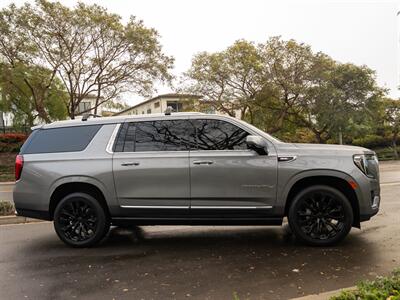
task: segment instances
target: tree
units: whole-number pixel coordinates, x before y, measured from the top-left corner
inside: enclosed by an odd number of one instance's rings
[[[313,76],[312,84],[305,93],[296,117],[296,123],[301,126],[308,128],[314,133],[319,142],[325,142],[330,139],[342,142],[342,134],[354,134],[355,124],[362,126],[365,134],[365,126],[370,122],[373,115],[373,108],[382,96],[385,91],[377,86],[375,78],[375,72],[365,66],[358,66],[351,64],[342,64],[334,61],[329,58],[318,55],[315,63],[317,67],[313,69],[317,72]]]
[[[397,149],[397,141],[400,130],[400,103],[398,100],[388,99],[384,99],[382,102],[384,115],[384,119],[387,125],[392,137],[392,143],[393,151],[395,159],[399,159],[399,155]]]
[[[257,49],[253,43],[242,40],[239,40],[222,52],[212,53],[202,52],[194,57],[191,68],[184,74],[184,78],[185,90],[192,93],[202,95],[204,100],[215,109],[234,117],[239,110],[241,116],[245,115],[249,108],[250,104],[255,98],[257,94],[262,88],[262,82],[259,77],[260,75],[260,58]]]
[[[67,112],[65,105],[67,98],[67,94],[58,78],[52,79],[49,87],[47,83],[52,75],[51,71],[40,67],[28,67],[21,64],[16,64],[12,66],[8,64],[0,64],[0,91],[1,97],[0,101],[1,105],[0,110],[7,112],[12,112],[14,117],[13,125],[24,125],[33,126],[36,119],[40,119],[40,121],[49,122],[55,120],[65,119]]]
[[[21,16],[20,11],[13,3],[9,7],[0,11],[0,57],[2,84],[3,93],[10,91],[9,95],[17,96],[24,99],[25,102],[30,101],[29,105],[25,105],[26,112],[29,113],[33,110],[37,112],[39,118],[45,122],[51,122],[45,103],[48,98],[48,92],[53,86],[57,69],[53,68],[49,69],[43,66],[44,62],[27,34],[24,20]],[[7,98],[11,101],[13,99]]]
[[[376,85],[374,72],[366,67],[338,63],[322,52],[314,53],[310,46],[291,40],[285,41],[278,37],[272,37],[266,43],[256,44],[242,40],[235,42],[234,45],[221,52],[211,53],[202,52],[194,57],[191,67],[184,75],[186,90],[203,95],[206,103],[210,103],[215,109],[233,116],[235,111],[241,111],[241,117],[271,133],[283,135],[288,131],[295,134],[298,129],[306,129],[314,135],[316,141],[322,143],[332,139],[333,135],[346,131],[349,123],[364,121],[368,108],[385,92]]]
[[[30,41],[33,51],[25,51],[24,55],[37,62],[41,66],[53,70],[62,82],[69,95],[67,106],[69,116],[74,119],[80,102],[89,95],[96,95],[96,103],[94,108],[96,112],[98,106],[117,97],[122,93],[127,91],[134,92],[144,95],[149,94],[153,89],[154,80],[168,81],[172,78],[169,72],[173,63],[173,59],[163,54],[158,40],[160,35],[153,29],[145,27],[143,23],[132,17],[126,25],[122,25],[120,16],[109,13],[106,9],[96,5],[86,5],[82,3],[71,9],[57,2],[52,2],[45,0],[37,0],[35,7],[27,4],[18,9],[12,5],[2,11],[2,15],[13,15],[9,27],[13,28],[17,26],[22,29],[16,32],[15,41],[23,40]],[[9,39],[14,40],[11,35]]]

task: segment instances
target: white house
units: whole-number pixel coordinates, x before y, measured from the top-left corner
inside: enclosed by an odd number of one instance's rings
[[[172,107],[174,112],[179,112],[186,111],[192,107],[193,103],[200,100],[201,96],[189,94],[182,94],[173,93],[160,95],[133,106],[129,108],[114,114],[115,115],[136,115],[145,114],[160,113],[164,113],[167,107]]]

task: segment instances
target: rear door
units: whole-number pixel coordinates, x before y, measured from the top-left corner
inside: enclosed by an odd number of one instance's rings
[[[246,216],[269,215],[276,197],[277,173],[277,159],[273,149],[271,147],[269,155],[261,155],[247,148],[246,139],[249,132],[239,126],[225,120],[213,119],[196,119],[192,121],[196,129],[197,150],[191,151],[190,156],[191,200],[191,215],[200,217],[209,216]]]
[[[113,158],[113,168],[116,190],[119,202],[125,214],[131,216],[138,216],[161,217],[174,215],[179,216],[187,214],[189,210],[190,200],[189,161],[190,137],[190,130],[187,120],[180,119],[178,120],[162,120],[125,123],[119,133],[115,147],[115,152]]]

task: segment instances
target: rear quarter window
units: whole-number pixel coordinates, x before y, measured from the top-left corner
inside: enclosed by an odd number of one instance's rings
[[[91,141],[101,127],[103,125],[88,125],[86,126],[80,126],[56,128],[42,129],[35,130],[28,139],[21,149],[21,154],[55,153],[60,152],[75,152],[84,150]]]

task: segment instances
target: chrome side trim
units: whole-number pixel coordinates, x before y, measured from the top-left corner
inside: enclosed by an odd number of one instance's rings
[[[191,206],[191,209],[240,209],[271,209],[274,207],[269,205],[267,206]]]
[[[138,205],[134,206],[126,205],[122,205],[119,207],[124,208],[128,208],[145,209],[189,209],[189,206],[161,206],[143,205]]]
[[[113,154],[113,147],[115,140],[117,134],[121,125],[121,123],[118,123],[114,129],[112,134],[109,140],[106,148],[106,152],[110,154]]]

